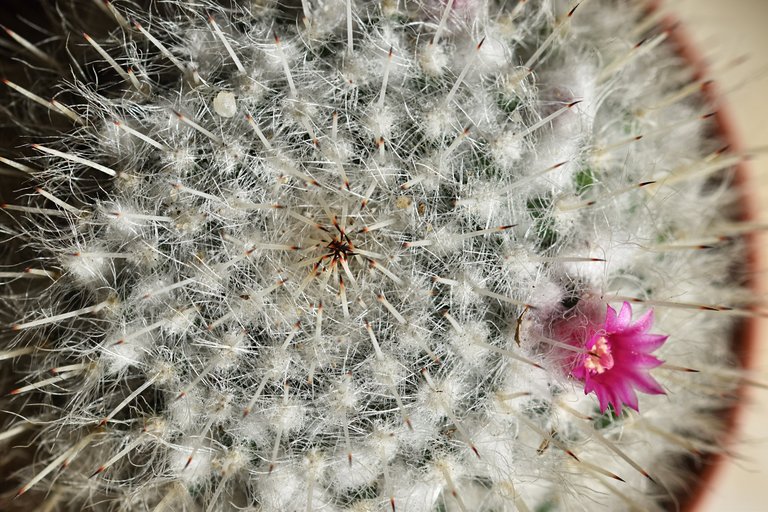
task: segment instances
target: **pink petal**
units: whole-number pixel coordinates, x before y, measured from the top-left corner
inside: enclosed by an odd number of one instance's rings
[[[626,330],[633,332],[642,333],[646,333],[651,327],[653,323],[654,317],[654,313],[652,308],[645,313],[633,324]]]
[[[608,408],[609,402],[612,399],[609,395],[607,390],[603,388],[597,388],[594,390],[598,400],[601,413],[605,413]],[[585,395],[592,391],[587,391],[585,387]]]
[[[583,359],[580,359],[577,365],[575,365],[571,372],[571,375],[580,380],[585,380],[587,377],[587,371],[583,364]]]
[[[614,410],[617,415],[621,415],[622,411],[622,401],[618,395],[615,390],[611,389],[606,391],[610,397],[608,401]]]
[[[605,331],[608,333],[620,332],[625,330],[630,326],[632,312],[631,311],[631,306],[628,302],[624,302],[618,316],[616,312],[611,306],[607,306],[607,310],[605,322]]]
[[[631,385],[627,382],[623,382],[616,390],[616,395],[619,401],[624,404],[635,410],[638,410],[638,399],[636,394],[634,390]],[[616,408],[618,413],[620,410],[620,405],[617,409],[616,404],[614,404],[614,408]]]
[[[608,304],[604,325],[606,332],[617,332],[620,328],[616,311]]]
[[[666,394],[665,390],[661,386],[654,378],[647,374],[633,374],[631,378],[637,389],[648,394]]]
[[[630,303],[625,301],[622,306],[621,310],[618,316],[618,322],[623,329],[624,329],[630,326],[632,314],[632,309]]]
[[[663,364],[663,362],[654,356],[649,354],[641,353],[632,353],[627,359],[628,366],[631,365],[631,369],[648,369],[655,368]]]
[[[665,343],[668,338],[667,335],[644,334],[635,338],[634,343],[635,347],[645,352],[651,352]]]

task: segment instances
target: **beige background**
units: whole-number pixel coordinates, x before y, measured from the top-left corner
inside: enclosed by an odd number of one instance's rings
[[[714,78],[718,81],[737,134],[744,148],[753,148],[768,145],[768,0],[666,0],[666,8],[675,12],[712,66]],[[768,390],[748,389],[748,405],[741,418],[741,441],[733,447],[735,454],[717,476],[707,494],[700,512],[768,512]],[[757,195],[754,199],[761,222],[768,223],[768,154],[752,161],[748,169]],[[768,383],[768,342],[761,342],[768,339],[768,321],[761,321],[757,343],[759,355],[753,362],[757,379]],[[759,278],[762,292],[768,291],[768,235],[764,234],[757,239],[762,253],[758,264]],[[745,63],[733,66],[733,58],[746,57]],[[759,298],[765,302],[765,293]]]

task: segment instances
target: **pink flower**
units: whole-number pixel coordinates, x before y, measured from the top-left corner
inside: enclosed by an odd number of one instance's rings
[[[667,341],[668,335],[648,334],[653,322],[653,313],[651,309],[633,324],[631,322],[632,312],[631,305],[625,301],[618,315],[612,307],[608,305],[604,325],[600,329],[591,328],[585,345],[586,353],[579,354],[574,360],[571,375],[584,382],[585,395],[593,391],[599,400],[601,412],[605,412],[610,404],[616,413],[620,415],[623,404],[638,411],[638,402],[635,390],[650,394],[664,394],[665,392],[658,382],[650,375],[649,370],[664,363],[650,353]]]

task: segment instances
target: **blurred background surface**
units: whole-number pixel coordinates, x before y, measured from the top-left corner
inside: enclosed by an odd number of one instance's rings
[[[768,0],[665,0],[666,8],[675,13],[694,42],[699,52],[708,60],[734,127],[735,134],[743,148],[768,148]],[[751,388],[746,393],[746,406],[740,417],[740,441],[731,448],[733,452],[712,482],[699,512],[762,512],[768,510],[768,390]],[[748,167],[753,193],[753,203],[760,223],[768,223],[768,153],[750,162]],[[768,381],[768,321],[762,319],[759,323],[755,357],[751,362],[756,378],[763,382]],[[757,280],[760,286],[759,301],[765,304],[768,285],[768,234],[761,234],[756,239],[760,252]]]

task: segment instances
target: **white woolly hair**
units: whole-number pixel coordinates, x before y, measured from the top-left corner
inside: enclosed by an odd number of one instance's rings
[[[70,38],[85,57],[65,80],[78,103],[48,102],[31,86],[6,81],[11,93],[72,122],[73,129],[31,145],[29,158],[3,161],[38,184],[24,205],[2,205],[16,221],[1,228],[39,256],[25,272],[0,272],[3,282],[35,277],[47,284],[5,299],[22,311],[0,342],[0,357],[24,374],[6,405],[0,442],[33,434],[35,461],[17,472],[17,494],[33,494],[46,509],[305,512],[666,510],[689,480],[680,460],[720,450],[721,411],[739,380],[729,342],[747,296],[732,268],[746,257],[741,237],[750,225],[736,223],[731,170],[745,155],[721,149],[715,121],[691,70],[671,48],[645,1],[475,0],[303,0],[294,12],[270,0],[163,2],[146,12],[127,2],[98,1],[116,28],[103,37]],[[635,317],[655,309],[653,332],[670,336],[655,354],[666,363],[652,372],[667,394],[639,396],[639,411],[601,414],[597,398],[569,373],[567,340],[552,340],[556,327],[632,301]]]

